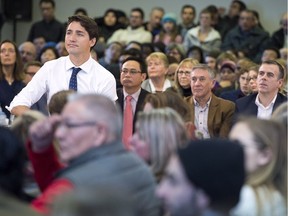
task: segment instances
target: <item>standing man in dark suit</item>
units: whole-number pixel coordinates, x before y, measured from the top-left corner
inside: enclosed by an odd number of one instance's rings
[[[265,119],[269,119],[271,116],[273,111],[283,102],[287,101],[287,97],[278,92],[282,86],[284,81],[285,68],[279,63],[275,60],[267,60],[262,63],[259,69],[258,78],[257,76],[258,93],[253,94],[236,100],[236,115],[243,114],[248,115],[252,115],[257,116],[257,118]]]
[[[126,99],[127,101],[128,96],[132,96],[131,102],[133,114],[133,130],[131,131],[131,135],[134,130],[137,114],[137,112],[143,110],[144,100],[146,96],[149,92],[141,88],[141,83],[146,79],[147,73],[147,68],[145,62],[141,59],[133,57],[129,57],[123,61],[121,68],[121,72],[120,81],[124,88],[119,88],[117,91],[118,100],[117,101],[123,111],[125,119]],[[123,141],[126,146],[128,142],[127,137],[123,137]],[[122,129],[125,130],[125,127]]]

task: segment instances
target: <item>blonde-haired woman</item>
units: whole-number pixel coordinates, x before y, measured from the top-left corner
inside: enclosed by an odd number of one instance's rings
[[[164,53],[160,52],[152,52],[146,59],[148,75],[149,78],[143,82],[141,87],[146,90],[153,93],[158,92],[162,92],[166,90],[168,88],[172,86],[171,82],[166,76],[169,66],[169,62],[167,57]]]
[[[248,119],[244,119],[235,124],[230,133],[230,138],[238,140],[243,145],[246,159],[245,158],[245,163],[247,175],[246,183],[241,192],[240,201],[234,210],[232,215],[239,216],[279,216],[286,215],[287,208],[286,204],[287,198],[287,138],[285,127],[276,121],[251,118]]]
[[[142,112],[138,114],[136,126],[136,131],[131,139],[131,145],[135,152],[145,161],[151,166],[152,171],[156,177],[159,182],[163,174],[169,158],[174,151],[179,147],[184,146],[188,139],[188,137],[185,126],[185,123],[177,112],[170,108],[162,108],[160,109],[154,109],[148,112]]]
[[[199,64],[199,61],[195,59],[191,58],[185,58],[185,59],[181,61],[176,71],[175,76],[175,81],[174,88],[175,88],[177,92],[179,92],[182,97],[185,98],[186,98],[193,95],[192,94],[190,83],[191,82],[190,75],[192,70],[195,65]]]

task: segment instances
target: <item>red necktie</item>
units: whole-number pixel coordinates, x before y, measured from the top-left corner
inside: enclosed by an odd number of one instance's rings
[[[122,140],[126,148],[129,149],[128,139],[132,136],[133,130],[133,111],[131,101],[133,98],[132,96],[128,95],[125,100],[125,106],[123,120],[123,131]]]

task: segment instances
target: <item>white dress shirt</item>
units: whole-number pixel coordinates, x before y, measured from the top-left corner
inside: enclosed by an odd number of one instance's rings
[[[208,128],[208,120],[209,108],[211,100],[211,96],[210,98],[206,104],[205,107],[202,108],[197,101],[193,98],[194,102],[195,112],[194,110],[195,114],[194,123],[197,130],[201,132],[203,136],[204,139],[206,139],[210,138],[210,136]]]
[[[262,119],[270,119],[272,115],[273,109],[277,96],[277,93],[269,105],[266,107],[261,103],[259,99],[259,95],[257,94],[256,98],[255,103],[257,106],[258,107],[257,118]]]
[[[141,91],[141,88],[139,88],[139,90],[132,94],[131,93],[132,98],[131,103],[133,111],[133,116],[135,116],[137,102]],[[124,105],[123,110],[125,110],[126,100],[127,95],[128,97],[128,93],[123,89],[124,100],[123,107]]]
[[[25,106],[30,107],[41,98],[44,93],[48,93],[47,94],[48,103],[53,95],[54,94],[62,90],[68,90],[70,78],[72,73],[72,67],[76,67],[70,60],[69,56],[65,56],[54,60],[49,61],[43,65],[33,78],[21,92],[17,95],[16,95],[8,108],[11,111],[13,107],[21,105]],[[104,95],[114,101],[118,100],[117,99],[116,88],[116,82],[114,76],[97,62],[90,57],[86,62],[79,66],[81,69],[77,76],[77,84],[79,93],[95,93]]]

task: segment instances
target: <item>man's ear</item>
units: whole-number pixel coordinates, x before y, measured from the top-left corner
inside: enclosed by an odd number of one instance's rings
[[[142,81],[144,81],[146,79],[147,75],[146,73],[142,73],[141,75],[142,77]]]
[[[94,146],[100,146],[102,144],[107,142],[109,137],[108,130],[107,132],[107,127],[103,125],[98,125],[95,127],[97,127],[96,129],[94,142]]]
[[[210,89],[213,89],[216,83],[216,80],[214,78],[212,81],[212,88]]]
[[[90,40],[90,47],[93,47],[96,43],[96,38],[94,38]]]
[[[280,89],[283,85],[283,81],[284,83],[283,79],[279,79],[278,81],[279,87]]]

